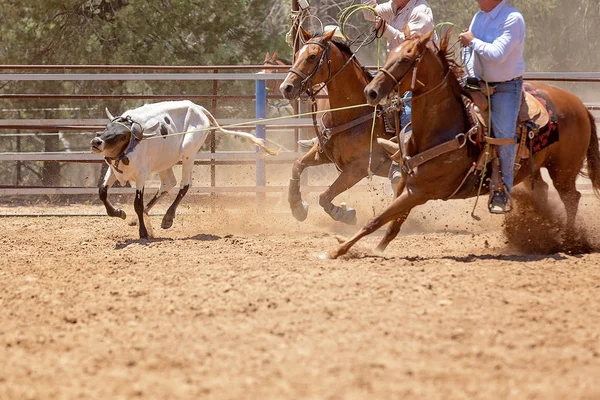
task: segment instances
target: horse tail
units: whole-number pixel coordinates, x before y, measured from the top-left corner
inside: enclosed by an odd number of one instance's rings
[[[588,116],[590,120],[591,128],[591,134],[590,143],[588,148],[586,157],[587,161],[587,177],[591,180],[593,189],[596,196],[600,198],[600,149],[595,118],[588,110]]]

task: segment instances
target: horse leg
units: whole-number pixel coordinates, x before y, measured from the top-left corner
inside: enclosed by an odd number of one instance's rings
[[[318,145],[315,145],[311,150],[302,157],[295,161],[292,170],[292,176],[290,180],[288,191],[288,201],[294,217],[299,221],[304,221],[307,217],[309,204],[302,199],[300,188],[300,177],[305,168],[332,162],[321,154],[317,158],[318,152]]]
[[[348,208],[346,209],[333,204],[332,200],[340,194],[353,186],[366,176],[367,167],[362,165],[356,166],[348,166],[337,178],[319,197],[319,204],[322,206],[326,213],[330,215],[332,219],[347,224],[354,225],[357,223],[356,210],[352,208]]]
[[[405,221],[409,214],[409,212],[406,212],[397,219],[392,222],[389,226],[384,237],[382,239],[376,248],[377,252],[383,252],[387,247],[390,242],[396,237],[400,230],[402,225]],[[404,190],[406,186],[406,180],[404,175],[402,175],[398,183],[395,194],[395,198],[400,196]]]
[[[354,244],[363,237],[375,231],[387,223],[394,220],[401,221],[405,220],[412,209],[417,206],[425,203],[428,199],[408,193],[404,193],[393,201],[382,213],[366,222],[363,226],[352,238],[341,244],[337,248],[319,256],[319,258],[330,259],[335,259],[347,253]]]
[[[567,219],[566,224],[565,239],[569,240],[576,237],[575,232],[575,225],[581,193],[576,189],[576,180],[578,172],[569,167],[562,169],[561,166],[556,165],[552,165],[547,167],[555,187],[565,207]]]
[[[545,210],[547,206],[548,198],[548,190],[549,186],[543,179],[539,169],[528,178],[529,182],[527,183],[529,188],[533,188],[531,189],[535,202],[541,207]]]
[[[161,184],[158,190],[154,196],[147,204],[144,211],[147,214],[160,198],[166,194],[174,187],[176,183],[176,179],[172,168],[167,169],[169,170],[162,171],[158,173],[161,181]]]

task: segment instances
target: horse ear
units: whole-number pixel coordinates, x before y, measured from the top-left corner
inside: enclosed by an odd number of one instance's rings
[[[403,34],[405,38],[406,38],[412,35],[411,34],[410,29],[408,24],[405,24],[403,27]]]
[[[323,39],[324,43],[326,43],[330,41],[333,37],[335,33],[335,29],[323,34]]]
[[[272,56],[272,58],[274,61],[278,59],[278,57],[277,52],[274,52]]]
[[[264,60],[265,62],[270,59],[270,55],[268,51],[267,51],[265,55],[265,59]]]
[[[311,33],[304,29],[305,28],[300,27],[301,31],[301,34],[304,42],[306,42],[312,37]]]
[[[419,37],[419,39],[418,46],[420,50],[424,50],[423,49],[431,39],[433,35],[434,31],[432,29],[431,31]]]

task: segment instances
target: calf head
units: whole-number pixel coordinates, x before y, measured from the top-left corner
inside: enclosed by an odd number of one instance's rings
[[[151,137],[157,134],[155,131],[159,124],[158,120],[153,126],[145,127],[128,117],[113,117],[109,110],[105,110],[110,121],[102,132],[98,132],[95,138],[90,141],[92,153],[101,154],[105,157],[115,159],[125,153],[135,140],[140,141],[144,138]],[[145,133],[147,132],[155,132],[153,133]]]

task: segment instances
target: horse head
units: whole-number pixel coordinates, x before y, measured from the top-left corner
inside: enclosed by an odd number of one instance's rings
[[[278,56],[277,51],[272,54],[266,52],[265,58],[262,64],[265,68],[259,73],[272,73],[283,72],[279,69],[270,67],[275,67],[291,65],[291,62]],[[275,93],[278,87],[282,81],[275,79],[270,79],[266,81],[266,88],[268,93]]]
[[[390,52],[384,66],[379,70],[374,78],[364,89],[364,93],[369,104],[375,105],[397,88],[400,93],[417,90],[427,85],[429,68],[422,68],[423,61],[428,50],[433,54],[433,51],[427,46],[433,36],[433,31],[423,35],[417,34],[410,35],[405,25],[405,32],[406,40],[400,45]]]
[[[280,86],[280,90],[284,97],[289,100],[297,99],[303,91],[311,90],[314,85],[321,83],[326,83],[332,76],[332,61],[330,53],[332,39],[335,33],[333,30],[327,33],[313,37],[310,33],[301,28],[301,32],[305,43],[298,51],[296,55],[296,61],[290,69],[288,75]]]

